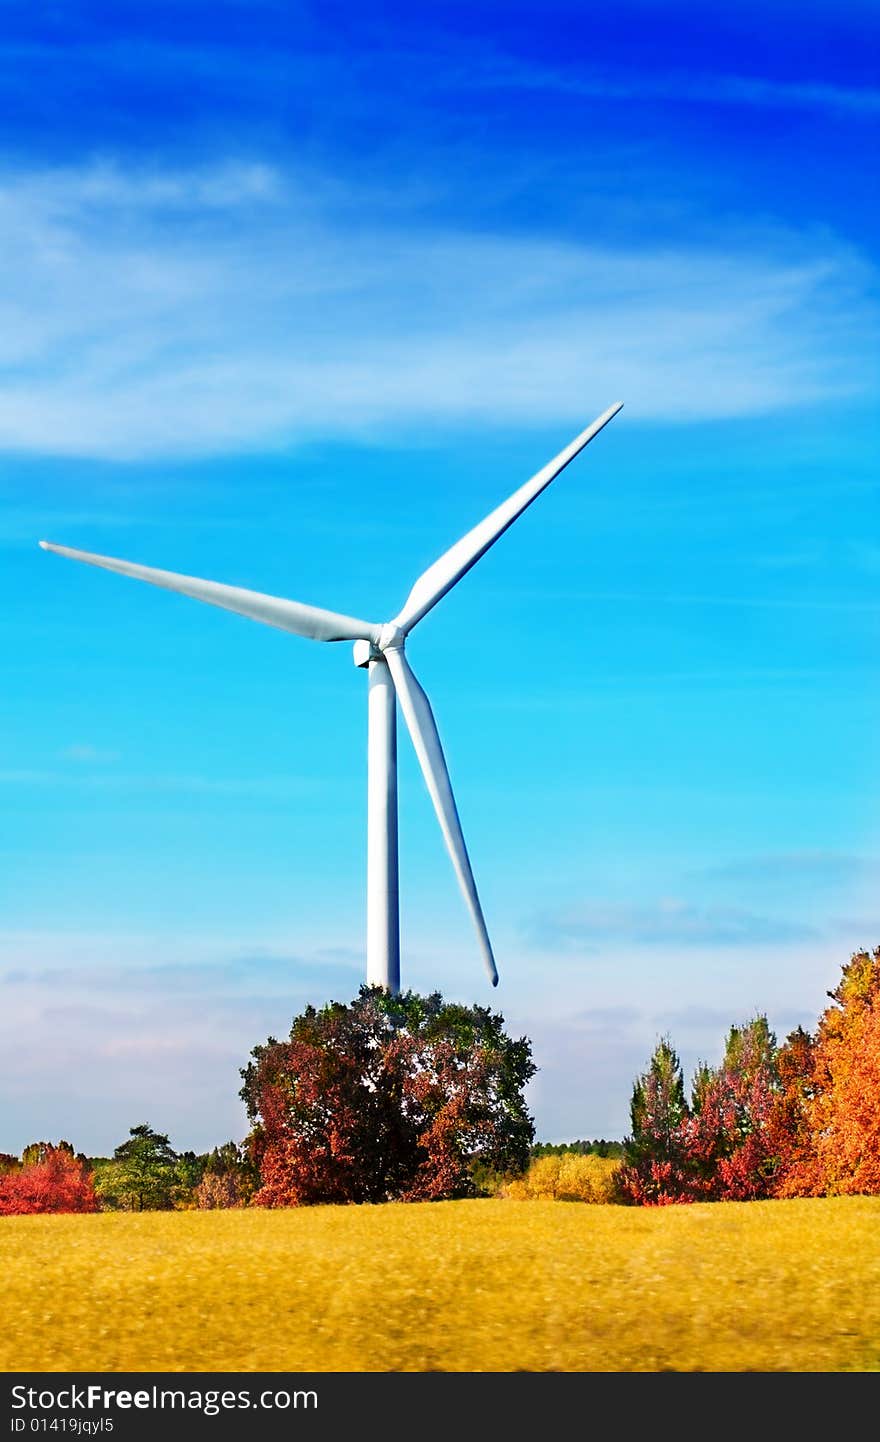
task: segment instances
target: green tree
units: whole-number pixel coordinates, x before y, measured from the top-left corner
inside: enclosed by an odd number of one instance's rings
[[[168,1136],[157,1132],[146,1123],[131,1127],[129,1138],[115,1149],[113,1159],[99,1170],[94,1186],[105,1207],[130,1211],[159,1210],[167,1209],[173,1204],[175,1189],[179,1184],[179,1158],[170,1145]]]
[[[679,1199],[686,1186],[687,1163],[682,1144],[682,1128],[689,1116],[681,1062],[669,1038],[661,1038],[654,1050],[647,1072],[638,1077],[634,1085],[630,1107],[631,1129],[623,1144],[624,1164],[619,1174],[619,1185],[624,1199],[643,1204],[663,1204]]]
[[[204,1174],[207,1158],[191,1150],[187,1150],[177,1155],[175,1167],[175,1179],[172,1195],[174,1205],[181,1208],[194,1207],[196,1203],[196,1192]]]

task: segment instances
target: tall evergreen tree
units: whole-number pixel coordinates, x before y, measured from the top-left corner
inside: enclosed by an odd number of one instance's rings
[[[663,1204],[679,1200],[687,1189],[686,1159],[682,1143],[682,1126],[689,1116],[681,1062],[668,1037],[658,1041],[647,1071],[635,1081],[630,1106],[631,1131],[624,1141],[624,1163],[619,1176],[622,1193],[626,1199],[644,1204]]]

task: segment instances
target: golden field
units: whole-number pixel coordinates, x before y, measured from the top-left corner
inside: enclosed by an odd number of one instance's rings
[[[12,1217],[0,1219],[4,1325],[0,1339],[0,1369],[7,1371],[515,1371],[880,1371],[880,1198],[846,1198],[695,1205],[652,1210],[560,1202],[503,1200],[304,1209]]]

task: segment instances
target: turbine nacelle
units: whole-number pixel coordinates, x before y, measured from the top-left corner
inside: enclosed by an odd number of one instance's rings
[[[353,657],[354,665],[359,668],[367,668],[371,662],[381,659],[382,653],[372,641],[360,638],[353,643]]]
[[[391,649],[403,649],[407,632],[398,625],[396,619],[384,624],[381,628],[377,644],[379,649],[383,653]]]

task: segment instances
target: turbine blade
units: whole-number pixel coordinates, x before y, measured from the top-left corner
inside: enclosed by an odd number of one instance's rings
[[[421,575],[414,585],[401,611],[393,623],[406,635],[425,615],[466,573],[568,464],[618,412],[623,406],[621,401],[609,408],[552,460],[446,552]]]
[[[458,880],[475,925],[485,965],[493,986],[498,984],[498,974],[464,839],[439,736],[430,703],[401,649],[389,648],[383,653],[390,670],[399,701]]]
[[[47,542],[42,540],[39,545],[45,550],[125,575],[236,613],[256,621],[305,637],[322,641],[377,640],[381,628],[373,624],[320,608],[224,584],[140,565]]]

